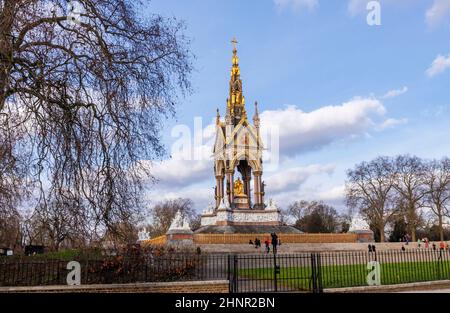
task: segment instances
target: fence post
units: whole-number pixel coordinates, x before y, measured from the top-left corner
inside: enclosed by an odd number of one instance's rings
[[[231,279],[231,272],[230,274],[231,268],[231,257],[229,253],[227,256],[227,279],[230,283]]]
[[[231,268],[231,256],[229,253],[227,256],[227,279],[229,283],[229,292],[232,293],[233,291],[232,285]]]
[[[274,273],[273,275],[274,285],[274,291],[276,292],[278,291],[277,282],[277,263],[275,249],[273,252],[274,261],[274,265],[273,263],[274,267],[273,269]]]
[[[317,284],[316,275],[317,277],[316,270],[316,258],[314,253],[311,253],[311,268],[312,282],[313,286],[312,287],[312,291],[313,293],[317,293]]]
[[[233,263],[233,279],[232,277],[233,283],[233,292],[236,293],[239,291],[238,278],[238,257],[239,256],[235,255],[232,257],[234,258]]]
[[[318,252],[316,261],[317,267],[317,273],[318,287],[318,291],[319,293],[323,293],[323,288],[321,272],[321,254],[319,253]]]

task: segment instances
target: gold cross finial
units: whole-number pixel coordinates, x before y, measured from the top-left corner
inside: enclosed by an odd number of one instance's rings
[[[236,50],[236,46],[238,42],[235,37],[234,37],[231,42],[233,45],[233,50]]]

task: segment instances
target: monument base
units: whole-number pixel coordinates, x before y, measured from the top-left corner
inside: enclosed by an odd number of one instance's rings
[[[201,226],[207,226],[214,225],[219,226],[236,225],[240,225],[244,226],[247,225],[254,226],[258,225],[263,226],[281,226],[281,215],[279,210],[272,210],[268,209],[262,210],[236,209],[218,209],[217,211],[206,214],[201,215]]]
[[[167,243],[170,245],[192,245],[193,243],[193,232],[190,230],[170,230],[166,233]]]
[[[374,238],[374,234],[373,231],[369,230],[354,230],[348,232],[351,233],[357,234],[357,241],[360,243],[368,243],[375,242]]]
[[[239,209],[250,209],[249,201],[247,196],[243,195],[236,195],[234,199],[234,208]]]
[[[290,226],[274,225],[273,226],[267,225],[226,225],[224,226],[212,225],[201,227],[194,232],[196,234],[258,234],[267,234],[275,232],[275,233],[280,234],[303,233],[294,227]]]

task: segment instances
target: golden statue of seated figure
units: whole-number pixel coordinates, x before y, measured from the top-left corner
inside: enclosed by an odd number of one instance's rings
[[[239,177],[234,183],[234,195],[239,196],[245,196],[243,183],[242,182]]]

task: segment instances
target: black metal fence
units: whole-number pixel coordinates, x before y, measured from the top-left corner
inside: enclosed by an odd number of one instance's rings
[[[450,279],[450,254],[449,250],[417,249],[405,250],[407,251],[396,250],[392,250],[373,252],[353,251],[320,253],[321,282],[324,288],[335,288],[344,287],[367,286],[369,283],[368,273],[375,271],[375,264],[369,264],[369,262],[378,262],[379,266],[379,272],[381,285],[390,285],[406,283],[443,280]]]
[[[372,252],[354,251],[290,254],[219,255],[209,254],[184,254],[174,253],[169,255],[159,256],[148,254],[137,257],[131,256],[119,256],[95,258],[74,258],[81,264],[81,284],[97,284],[202,280],[230,280],[230,292],[320,292],[326,288],[365,286],[374,283],[374,275],[380,275],[378,282],[384,285],[450,279],[450,254],[448,250],[417,249],[404,251],[396,250]],[[33,257],[24,257],[18,258],[0,257],[0,286],[67,285],[68,260],[52,259],[41,259]]]
[[[268,254],[258,255],[233,255],[232,262],[230,286],[230,291],[234,293],[243,292],[321,292],[320,277],[320,257],[316,254],[304,253],[306,254],[286,254],[272,255]]]
[[[194,280],[205,280],[228,279],[228,258],[221,255],[174,254],[162,256],[147,255],[138,257],[120,256],[97,258],[73,258],[80,264],[81,284],[101,284],[124,283],[153,282]],[[72,270],[68,266],[69,260],[51,259],[37,259],[33,257],[9,258],[0,258],[0,286],[26,286],[49,285],[66,285],[68,273]]]

